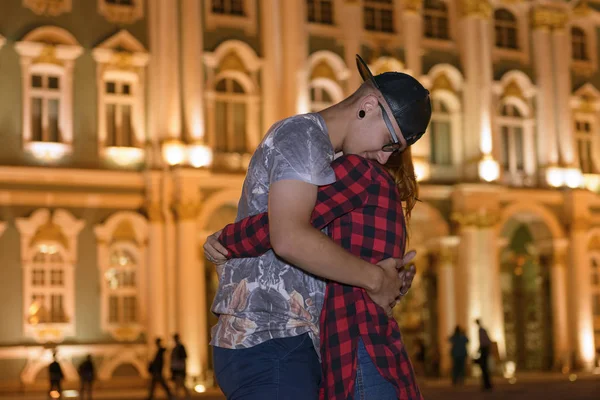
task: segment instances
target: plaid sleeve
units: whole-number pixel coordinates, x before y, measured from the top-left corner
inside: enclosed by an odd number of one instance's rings
[[[368,189],[372,183],[372,167],[369,162],[357,155],[344,156],[337,160],[333,164],[337,179],[333,184],[319,187],[316,205],[311,217],[311,224],[318,229],[322,229],[335,219],[367,203]],[[271,249],[269,230],[268,213],[264,212],[225,226],[218,240],[230,251],[230,257],[256,257]]]

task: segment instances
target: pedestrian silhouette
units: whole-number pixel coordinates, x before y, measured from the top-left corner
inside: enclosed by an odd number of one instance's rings
[[[488,390],[492,390],[491,376],[489,370],[489,357],[492,343],[487,332],[483,327],[480,320],[478,319],[475,321],[479,328],[479,337],[480,347],[479,349],[480,353],[479,358],[474,361],[479,365],[481,369],[482,383],[482,389],[487,391]]]
[[[157,384],[160,384],[166,392],[169,399],[173,399],[172,398],[171,392],[165,380],[163,375],[164,359],[164,354],[166,350],[162,345],[162,340],[158,337],[155,342],[157,347],[157,350],[154,358],[149,364],[148,371],[151,375],[151,381],[149,389],[149,394],[148,399],[152,400],[154,395],[154,391]]]
[[[451,346],[451,356],[453,365],[452,368],[452,382],[454,386],[464,383],[465,375],[465,367],[467,355],[467,345],[469,341],[468,339],[459,326],[457,324],[453,335],[449,339]]]
[[[57,392],[59,398],[62,394],[61,383],[64,377],[64,375],[60,365],[57,360],[56,351],[53,354],[53,361],[48,367],[50,383],[50,388],[48,393],[50,398],[58,398],[53,392]]]
[[[90,400],[92,399],[92,390],[93,382],[95,379],[95,370],[91,355],[88,355],[84,361],[79,365],[78,371],[80,379],[80,399],[84,400],[85,396],[86,391],[87,393],[87,398]]]
[[[171,359],[170,366],[172,379],[175,385],[174,392],[174,397],[178,398],[179,390],[183,389],[186,399],[190,399],[190,394],[188,389],[185,384],[186,372],[186,364],[187,354],[184,345],[181,343],[179,334],[174,334],[173,338],[175,345],[171,353]]]

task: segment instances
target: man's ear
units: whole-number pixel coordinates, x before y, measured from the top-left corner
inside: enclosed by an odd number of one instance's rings
[[[378,107],[378,101],[377,97],[372,94],[369,94],[364,97],[361,102],[361,109],[368,113],[373,111],[374,110]]]

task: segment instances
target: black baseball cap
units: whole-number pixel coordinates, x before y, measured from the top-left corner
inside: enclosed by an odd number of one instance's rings
[[[358,70],[363,80],[366,81],[371,80],[376,88],[380,91],[383,97],[391,110],[394,117],[408,146],[414,144],[425,132],[430,121],[432,112],[429,91],[422,86],[415,78],[407,74],[398,72],[387,72],[374,76],[362,58],[357,53],[356,58]]]

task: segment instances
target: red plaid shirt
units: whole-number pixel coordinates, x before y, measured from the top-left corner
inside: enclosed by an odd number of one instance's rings
[[[320,395],[320,399],[351,399],[354,394],[358,341],[360,337],[381,375],[396,386],[398,399],[422,399],[407,352],[403,344],[397,322],[392,318],[388,318],[383,309],[374,303],[363,289],[332,282],[328,282],[324,305],[320,318],[320,331],[322,362],[324,380]],[[373,264],[390,257],[402,258],[404,252],[406,232],[402,207],[397,187],[391,175],[377,163],[350,154],[335,160],[332,164],[338,180],[333,184],[319,188],[317,202],[311,218],[312,225],[320,230],[328,225],[328,234],[337,243],[350,252]],[[262,213],[225,226],[219,240],[235,257],[255,257],[271,249],[269,238],[268,213]]]

